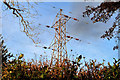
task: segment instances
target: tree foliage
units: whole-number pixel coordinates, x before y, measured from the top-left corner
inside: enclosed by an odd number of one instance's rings
[[[8,50],[4,44],[4,41],[2,36],[0,34],[0,49],[1,47],[0,51],[1,53],[0,54],[2,54],[1,59],[2,57],[2,66],[6,66],[4,65],[7,64],[9,59],[13,57],[14,57],[13,54],[8,52]]]
[[[96,7],[92,7],[88,6],[87,5],[86,10],[87,11],[83,12],[83,17],[87,17],[86,16],[90,17],[90,14],[92,16],[91,19],[93,22],[94,23],[98,22],[102,22],[106,23],[113,15],[113,14],[117,12],[118,9],[120,9],[120,1],[118,2],[104,2],[100,4],[100,5]],[[112,27],[108,28],[110,29],[104,32],[106,33],[102,35],[101,38],[107,38],[109,40],[113,38],[113,37],[116,38],[118,37],[116,36],[118,32],[118,28],[117,30],[118,26],[118,21],[120,18],[120,14],[118,14],[115,18],[115,20]],[[113,48],[117,48],[119,47],[115,47]]]

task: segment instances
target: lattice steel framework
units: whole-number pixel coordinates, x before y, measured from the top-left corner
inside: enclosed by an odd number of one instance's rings
[[[61,8],[59,13],[57,13],[55,21],[55,25],[54,23],[52,27],[55,29],[55,35],[54,39],[49,48],[50,48],[54,51],[52,53],[51,64],[56,60],[57,60],[57,64],[62,63],[62,60],[66,58],[67,60],[67,49],[66,45],[67,41],[70,41],[66,39],[66,22],[72,17],[70,17],[66,15],[62,14],[62,10]]]

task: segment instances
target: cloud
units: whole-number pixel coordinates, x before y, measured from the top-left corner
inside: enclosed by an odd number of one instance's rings
[[[68,29],[67,29],[69,33],[78,37],[80,37],[84,39],[90,39],[94,40],[95,39],[99,39],[100,37],[104,32],[105,31],[109,28],[108,25],[109,24],[102,23],[98,23],[92,24],[94,23],[90,20],[91,19],[87,17],[83,18],[82,16],[84,11],[85,11],[85,7],[88,5],[92,6],[96,6],[100,4],[101,3],[95,2],[89,3],[83,2],[79,2],[77,3],[73,3],[72,11],[74,16],[79,19],[79,22],[76,22],[72,20],[68,23]]]

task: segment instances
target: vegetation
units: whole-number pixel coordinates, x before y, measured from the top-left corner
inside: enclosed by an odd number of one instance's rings
[[[85,57],[81,58],[83,57],[81,55],[73,61],[68,59],[63,59],[61,63],[58,62],[60,61],[56,59],[54,63],[54,64],[51,65],[50,61],[46,60],[48,59],[36,61],[33,59],[29,62],[30,61],[26,62],[24,58],[23,60],[24,54],[20,54],[19,57],[13,56],[13,54],[12,53],[8,53],[6,46],[4,46],[4,41],[1,36],[0,41],[0,49],[2,53],[2,80],[26,80],[24,79],[31,80],[38,80],[43,79],[48,80],[55,79],[62,80],[60,79],[71,80],[113,80],[111,79],[120,80],[120,60],[116,60],[114,57],[114,61],[113,64],[108,63],[106,66],[104,62],[104,59],[102,63],[97,63],[96,60],[90,60],[88,63],[85,59]],[[106,22],[119,7],[120,2],[116,3],[103,3],[99,6],[95,8],[92,8],[88,6],[88,9],[84,14],[88,16],[94,12],[95,11],[94,15],[98,15],[93,17],[92,18],[93,22],[97,22],[99,21]],[[30,36],[29,31],[34,31],[29,24],[29,22],[25,20],[25,19],[22,15],[23,10],[13,7],[17,4],[6,2],[6,0],[3,2],[7,7],[8,9],[12,10],[12,11],[15,16],[20,18],[20,22],[21,22],[24,28],[24,30],[23,30],[27,36],[35,42],[32,38],[33,35],[31,34]],[[103,36],[101,37],[108,37],[108,39],[112,37],[113,36],[112,32],[113,32],[115,27],[117,26],[115,22],[115,25]],[[81,62],[81,59],[84,59],[84,62]],[[98,16],[99,13],[102,16]],[[107,4],[108,6],[106,7],[105,5]],[[112,4],[114,4],[113,6],[112,8]],[[116,20],[118,20],[117,18]],[[114,6],[115,5],[117,6]],[[42,59],[42,56],[41,57]]]
[[[32,62],[26,62],[23,58],[24,55],[22,54],[19,55],[19,57],[16,57],[11,54],[12,53],[7,54],[8,52],[3,43],[4,43],[4,40],[2,40],[2,46],[1,44],[2,50],[2,64],[3,62],[2,71],[2,79],[5,80],[26,80],[24,79],[32,80],[36,80],[43,79],[47,80],[56,79],[75,80],[97,80],[105,80],[112,79],[119,80],[120,78],[120,60],[116,60],[115,58],[112,66],[108,61],[108,65],[106,67],[104,63],[105,62],[104,59],[102,63],[97,63],[96,60],[92,60],[88,62],[86,61],[85,61],[85,57],[81,58],[83,57],[81,55],[73,61],[68,59],[64,59],[61,64],[57,64],[57,58],[55,64],[51,66],[50,65],[49,61],[47,59],[45,60],[39,60],[39,62],[32,59]],[[84,63],[81,63],[81,59],[83,59],[84,59]],[[14,58],[14,59],[12,58],[13,56]]]
[[[92,16],[91,19],[93,22],[94,23],[98,22],[102,22],[106,23],[113,15],[114,14],[120,9],[120,1],[118,2],[102,2],[99,6],[95,7],[88,6],[87,5],[86,10],[87,11],[83,12],[83,17],[89,16],[88,17],[91,15]],[[119,25],[119,21],[120,15],[118,12],[118,14],[115,18],[115,20],[112,27],[108,28],[110,29],[104,32],[106,33],[102,35],[101,38],[107,38],[109,40],[113,38],[118,39],[118,33],[120,33]],[[114,46],[113,50],[118,49],[118,45],[116,46]],[[117,40],[116,41],[117,43]]]

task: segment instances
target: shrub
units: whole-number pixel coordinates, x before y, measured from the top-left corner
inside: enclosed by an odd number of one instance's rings
[[[4,41],[5,40],[1,40],[1,44],[0,44],[2,52],[2,79],[5,80],[38,80],[42,79],[47,80],[57,79],[59,80],[63,79],[68,80],[120,80],[120,60],[116,60],[114,57],[114,61],[112,66],[108,61],[108,65],[106,67],[104,64],[104,59],[102,63],[97,63],[96,60],[90,60],[89,62],[85,61],[85,58],[83,58],[84,60],[84,62],[81,62],[82,57],[81,55],[73,61],[68,59],[63,59],[61,63],[56,59],[54,63],[54,64],[51,65],[50,60],[49,62],[46,57],[46,60],[39,60],[39,62],[35,62],[33,58],[31,62],[28,61],[27,63],[23,58],[24,54],[21,54],[17,57],[13,56],[13,54],[7,52],[9,51],[5,48],[7,47],[3,45]],[[14,57],[14,59],[10,60],[11,57]],[[41,57],[42,59],[42,56]]]

